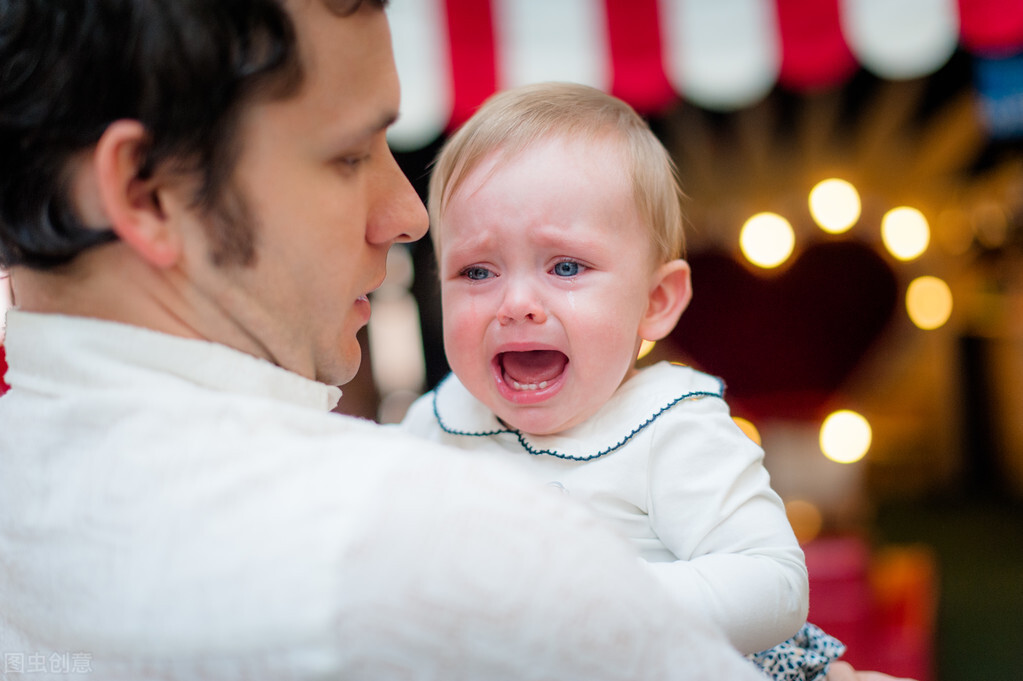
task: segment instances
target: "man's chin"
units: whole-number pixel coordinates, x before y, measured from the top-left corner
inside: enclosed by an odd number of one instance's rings
[[[338,356],[335,361],[325,366],[318,367],[316,380],[327,385],[343,387],[355,380],[358,376],[362,361],[361,347],[356,342],[356,352],[349,353],[350,356]]]

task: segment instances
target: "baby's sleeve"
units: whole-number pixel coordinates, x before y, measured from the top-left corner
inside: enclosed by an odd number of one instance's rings
[[[789,523],[781,497],[771,488],[769,475],[763,464],[763,451],[733,423],[724,400],[706,396],[686,402],[670,418],[658,420],[648,461],[649,488],[648,511],[652,527],[666,547],[678,557],[677,561],[648,565],[680,601],[709,614],[725,631],[733,645],[746,653],[762,651],[791,637],[805,623],[808,607],[808,580],[803,553]]]

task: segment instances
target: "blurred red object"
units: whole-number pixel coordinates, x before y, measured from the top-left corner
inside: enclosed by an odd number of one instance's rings
[[[5,355],[5,350],[3,344],[0,344],[0,395],[3,395],[10,387],[5,383],[4,378],[8,367]]]
[[[858,669],[879,671],[893,676],[928,681],[935,679],[933,667],[938,574],[936,557],[928,547],[917,545],[883,547],[873,551],[863,538],[855,536],[818,538],[804,546],[810,581],[810,602],[809,621],[845,643],[848,649],[843,658]]]

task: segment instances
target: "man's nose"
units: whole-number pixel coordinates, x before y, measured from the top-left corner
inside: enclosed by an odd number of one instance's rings
[[[387,151],[387,158],[382,160],[383,167],[379,170],[374,180],[375,185],[367,228],[367,239],[374,243],[403,243],[415,241],[423,237],[427,231],[428,219],[425,206],[389,151]]]

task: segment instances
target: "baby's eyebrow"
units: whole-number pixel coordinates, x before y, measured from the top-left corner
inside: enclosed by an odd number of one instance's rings
[[[453,239],[449,234],[442,234],[443,244],[441,251],[442,255],[447,256],[447,255],[465,257],[466,255],[482,251],[497,249],[493,235],[479,233],[469,236],[465,236]]]

